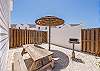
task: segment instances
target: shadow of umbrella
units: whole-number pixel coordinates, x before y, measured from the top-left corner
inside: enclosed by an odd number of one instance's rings
[[[60,69],[62,69],[66,68],[69,64],[69,57],[64,53],[60,51],[56,50],[52,50],[50,51],[54,52],[54,56],[52,57],[56,58],[60,58],[55,62],[55,66],[53,70],[54,71],[60,71]]]

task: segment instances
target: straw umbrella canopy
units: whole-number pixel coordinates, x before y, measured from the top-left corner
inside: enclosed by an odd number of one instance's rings
[[[37,25],[44,26],[49,26],[49,51],[50,49],[50,36],[51,30],[51,26],[56,26],[64,24],[64,20],[54,16],[44,16],[46,17],[41,17],[41,18],[36,20],[35,22]]]

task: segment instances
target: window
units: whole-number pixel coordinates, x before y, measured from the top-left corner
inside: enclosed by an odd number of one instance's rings
[[[40,27],[37,28],[40,30]]]
[[[60,26],[59,28],[61,28]]]
[[[47,27],[45,27],[45,30],[47,30]]]

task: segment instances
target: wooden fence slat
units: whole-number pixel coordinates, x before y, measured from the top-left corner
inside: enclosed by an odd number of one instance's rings
[[[95,30],[93,28],[91,31],[91,53],[93,53],[94,55],[95,51],[95,41],[94,43],[95,40],[94,39],[95,35],[94,37],[95,33]]]
[[[29,40],[28,36],[29,38],[28,33],[28,29],[27,32],[27,45],[28,43],[28,38]]]
[[[37,45],[37,30],[35,33],[35,42]]]
[[[83,51],[83,30],[81,28],[81,51]]]
[[[12,39],[13,38],[9,37],[9,46],[12,47],[11,44],[12,46]],[[12,36],[12,31],[10,27],[9,32],[10,33],[9,36]]]
[[[22,29],[20,29],[20,46],[22,46]]]
[[[17,41],[16,43],[17,40],[17,36],[16,38],[17,35],[16,32],[17,34],[16,29],[13,30],[14,36],[13,40],[14,39],[13,43],[14,41],[14,49],[17,45]]]
[[[83,51],[86,51],[87,46],[86,45],[86,30],[84,30],[84,32],[83,37],[84,35],[83,40]]]
[[[13,41],[14,43],[14,29],[12,29],[11,33],[12,31],[11,37],[12,35],[11,39],[12,37],[11,43],[12,41],[11,47],[15,46],[14,45]]]
[[[87,31],[87,52],[89,52],[89,28]]]
[[[35,45],[35,30],[33,33],[33,41]]]
[[[28,29],[28,45],[30,42],[29,43],[30,38],[29,40],[29,35],[30,33]]]
[[[32,36],[31,38],[32,34],[30,29],[30,44],[32,44]]]
[[[29,30],[29,45],[31,42],[31,37],[30,39],[31,35],[31,30]]]
[[[34,31],[32,31],[32,42],[34,45]]]
[[[95,53],[96,51],[96,55],[98,55],[98,44],[99,46],[98,39],[98,34],[99,30],[97,29],[96,29],[96,35],[95,33],[96,38],[95,43],[96,43],[95,47],[96,47]]]
[[[99,52],[98,56],[100,56],[100,30],[99,28],[98,39],[98,52]]]
[[[40,32],[40,43],[42,43],[42,32]]]
[[[27,28],[26,31],[26,45],[27,43],[27,37],[28,39],[27,34]]]
[[[22,43],[24,46],[25,42],[25,31],[26,30],[22,29]]]
[[[38,44],[42,43],[47,42],[47,32],[42,32],[34,30],[22,29],[18,28],[20,29],[16,29],[12,28],[10,29],[9,30],[9,34],[10,38],[9,36],[10,43],[9,41],[9,47],[12,48],[19,47],[25,44],[33,44],[37,43]]]
[[[20,40],[19,33],[19,29],[15,29],[17,30],[17,48],[20,44]]]

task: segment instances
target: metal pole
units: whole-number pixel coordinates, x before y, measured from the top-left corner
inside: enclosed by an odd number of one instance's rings
[[[73,53],[74,51],[74,42],[73,44]]]
[[[72,55],[72,59],[76,58],[75,57],[74,46],[75,43],[73,43],[73,48]]]

